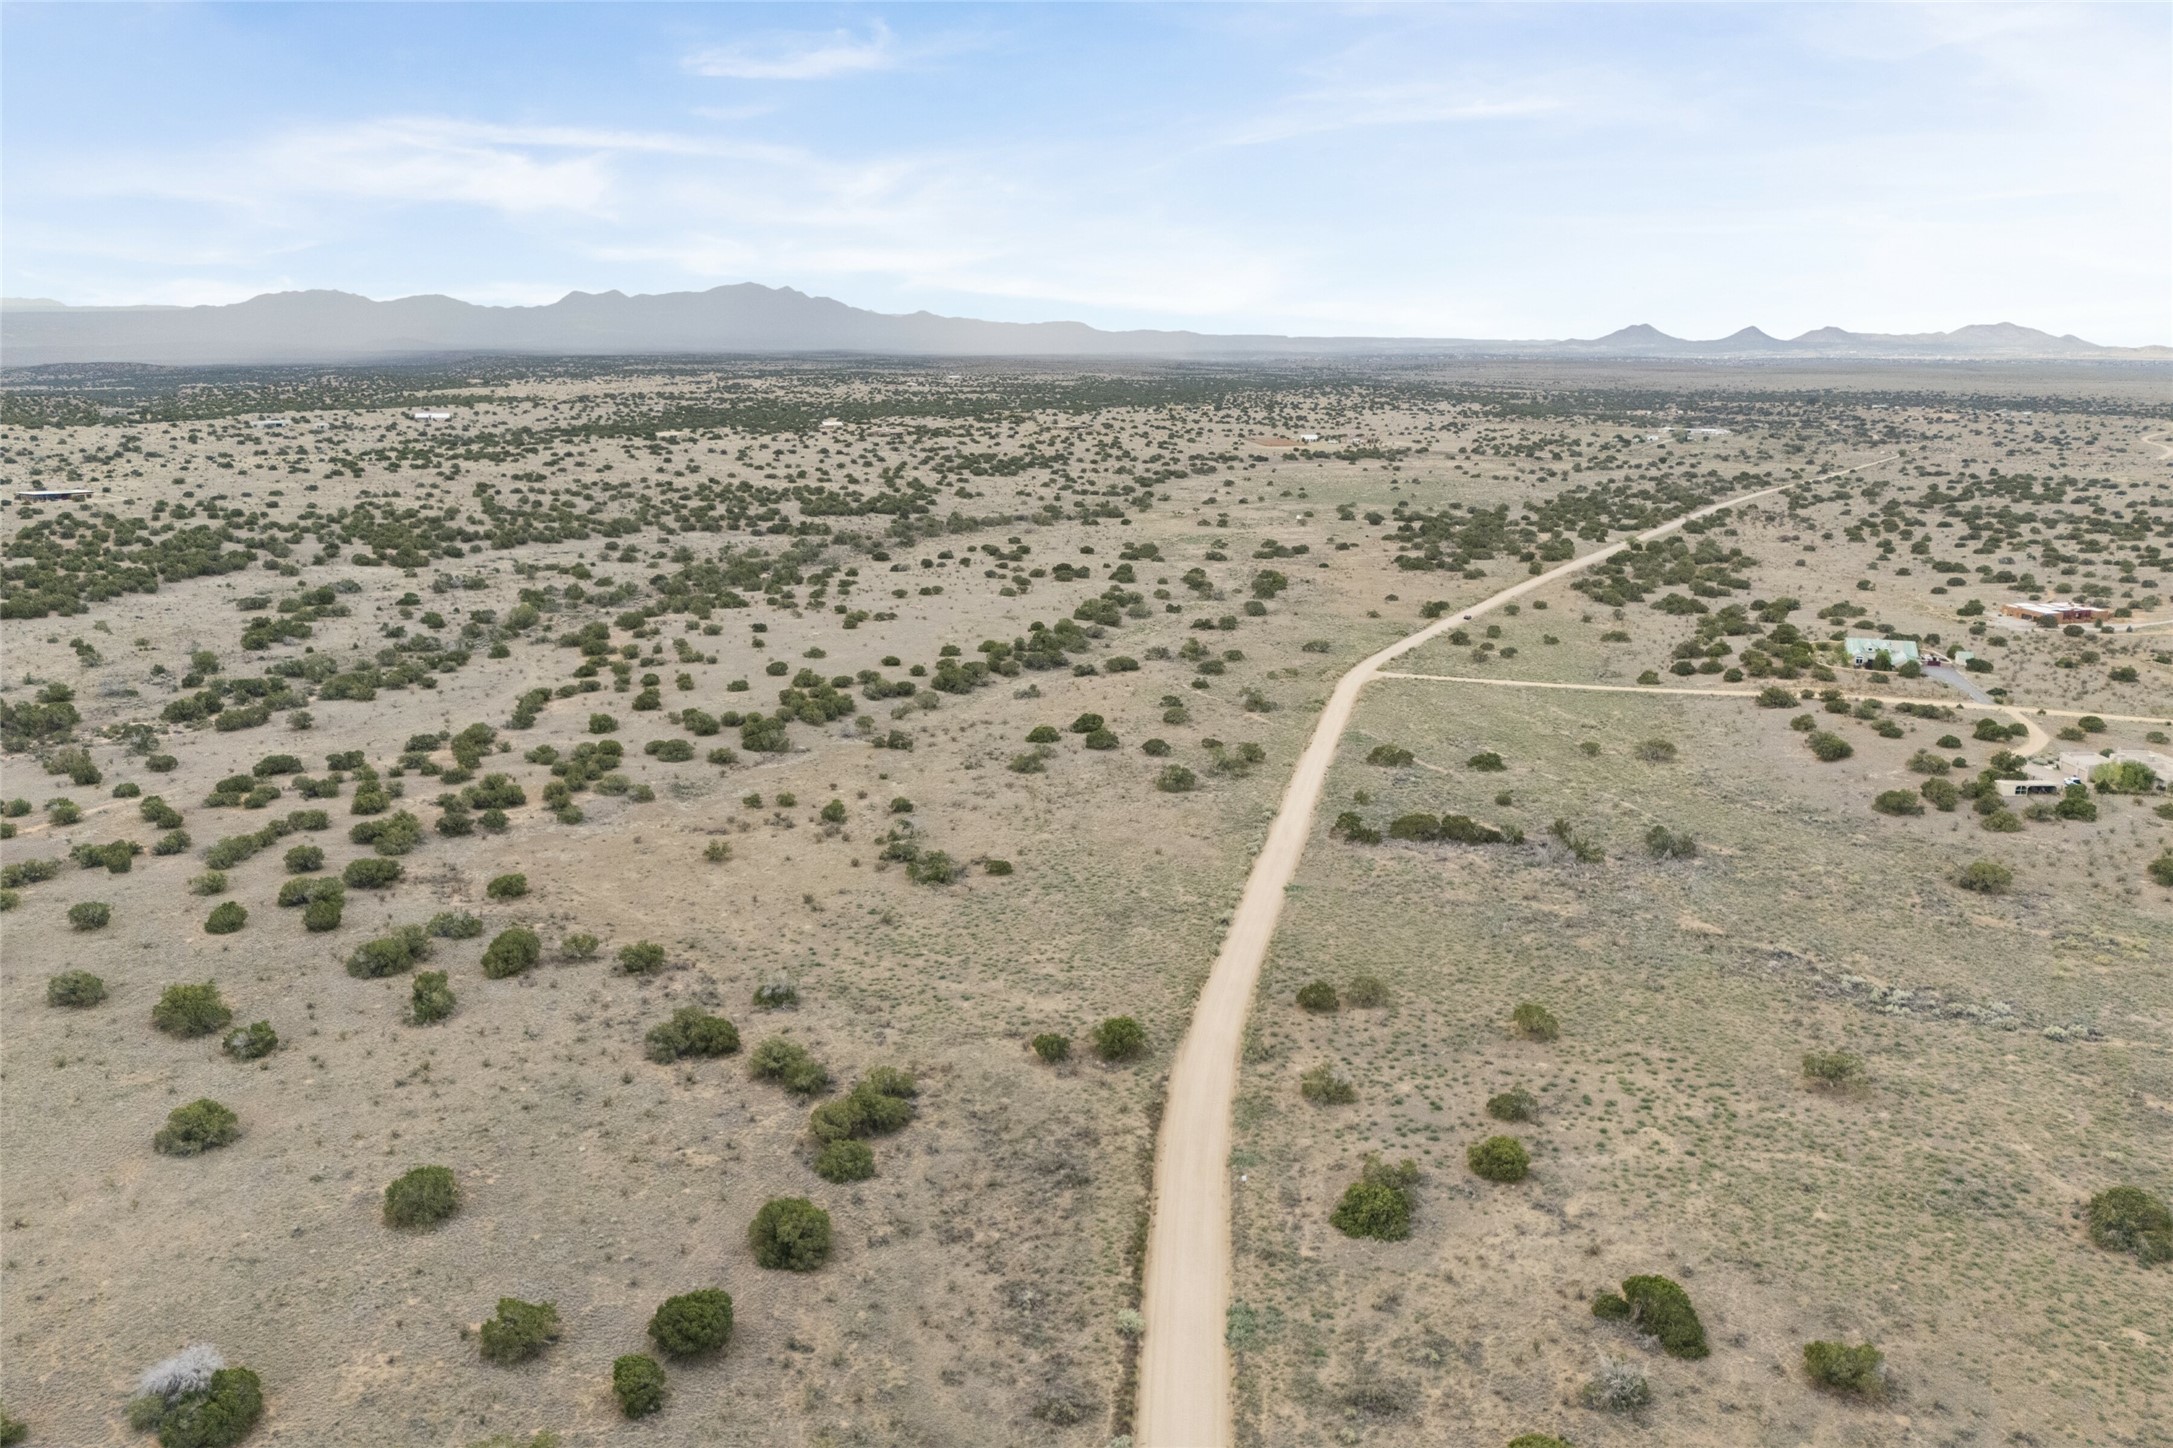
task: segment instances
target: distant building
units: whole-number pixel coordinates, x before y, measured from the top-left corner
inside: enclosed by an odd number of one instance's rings
[[[2129,762],[2140,764],[2156,775],[2158,789],[2163,790],[2173,783],[2173,757],[2157,750],[2116,748],[2101,754],[2078,751],[2063,752],[2059,757],[2059,768],[2063,775],[2079,780],[2087,780],[2094,769],[2105,764]]]
[[[288,426],[287,420],[282,418],[265,418],[252,421],[250,425],[255,428],[264,429],[282,429]]]
[[[2110,617],[2113,610],[2056,599],[2041,602],[2029,601],[2010,601],[1999,606],[2003,615],[2038,623],[2087,623]]]
[[[833,429],[843,426],[841,420],[833,417],[823,419],[818,426],[823,429]]]
[[[1298,441],[1302,443],[1310,443],[1320,441],[1322,436],[1317,433],[1311,432],[1301,432],[1298,436]]]
[[[1696,427],[1688,430],[1690,436],[1722,437],[1731,435],[1731,430],[1723,427]]]
[[[1922,662],[1917,642],[1910,640],[1850,637],[1845,639],[1844,649],[1852,664],[1858,667],[1875,667],[1879,654],[1885,654],[1890,667],[1898,667],[1906,662]]]
[[[91,490],[87,488],[73,489],[33,489],[19,491],[16,495],[18,500],[27,502],[50,501],[67,501],[91,497]]]
[[[412,420],[421,421],[446,421],[451,419],[452,415],[451,411],[422,409],[413,409],[408,415]]]

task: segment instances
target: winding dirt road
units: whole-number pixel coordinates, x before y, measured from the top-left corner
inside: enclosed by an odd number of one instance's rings
[[[1284,897],[1299,862],[1331,762],[1361,691],[1391,660],[1463,623],[1606,560],[1632,541],[1626,538],[1526,579],[1464,610],[1451,613],[1359,662],[1338,681],[1288,784],[1171,1068],[1155,1163],[1153,1212],[1146,1253],[1142,1310],[1145,1321],[1134,1432],[1140,1448],[1227,1448],[1233,1441],[1231,1370],[1224,1334],[1231,1275],[1228,1157],[1243,1028]],[[1795,483],[1732,496],[1633,536],[1641,542],[1661,538],[1694,519],[1786,490]],[[1815,482],[1877,466],[1882,458],[1800,481]]]

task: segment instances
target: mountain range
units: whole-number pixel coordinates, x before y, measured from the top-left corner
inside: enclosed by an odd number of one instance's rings
[[[1944,333],[1869,334],[1827,327],[1782,340],[1751,326],[1717,340],[1682,340],[1640,323],[1591,340],[1507,341],[1472,339],[1227,335],[1155,330],[1107,331],[1076,322],[995,322],[932,314],[881,314],[787,288],[744,283],[702,291],[642,294],[572,292],[554,303],[532,306],[483,306],[436,294],[380,301],[336,290],[282,291],[227,305],[85,307],[38,299],[0,299],[0,366],[23,367],[64,363],[215,365],[354,362],[458,354],[609,355],[851,353],[885,355],[1182,359],[1353,356],[1555,358],[1994,360],[2173,360],[2173,347],[2106,347],[2009,323],[1967,326]]]

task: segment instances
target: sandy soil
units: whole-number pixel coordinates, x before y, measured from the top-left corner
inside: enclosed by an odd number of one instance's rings
[[[1298,869],[1326,777],[1361,691],[1390,661],[1467,622],[1589,568],[1621,551],[1628,540],[1598,549],[1456,611],[1361,661],[1338,681],[1288,784],[1266,843],[1255,859],[1244,890],[1172,1067],[1156,1160],[1154,1215],[1148,1242],[1143,1311],[1146,1322],[1140,1379],[1139,1438],[1149,1448],[1221,1448],[1232,1441],[1230,1367],[1224,1332],[1230,1280],[1229,1142],[1244,1026],[1287,891]],[[1663,537],[1696,518],[1753,501],[1779,490],[1765,489],[1730,497],[1636,536],[1644,542]],[[1818,479],[1875,469],[1884,459],[1873,459]]]

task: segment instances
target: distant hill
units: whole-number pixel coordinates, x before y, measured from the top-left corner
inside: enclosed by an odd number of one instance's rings
[[[701,291],[642,295],[574,292],[548,305],[492,307],[432,294],[385,301],[329,290],[275,293],[224,306],[76,307],[45,299],[0,299],[0,363],[10,367],[95,362],[195,365],[345,362],[456,353],[575,355],[855,353],[889,355],[1185,358],[1355,355],[1638,358],[2173,359],[2173,347],[2112,348],[2007,323],[1969,326],[1942,334],[1881,335],[1824,328],[1782,341],[1752,326],[1712,342],[1675,338],[1641,323],[1592,340],[1530,341],[1202,334],[1188,331],[1105,331],[1075,322],[1009,323],[934,315],[877,313],[794,290],[747,283]]]

